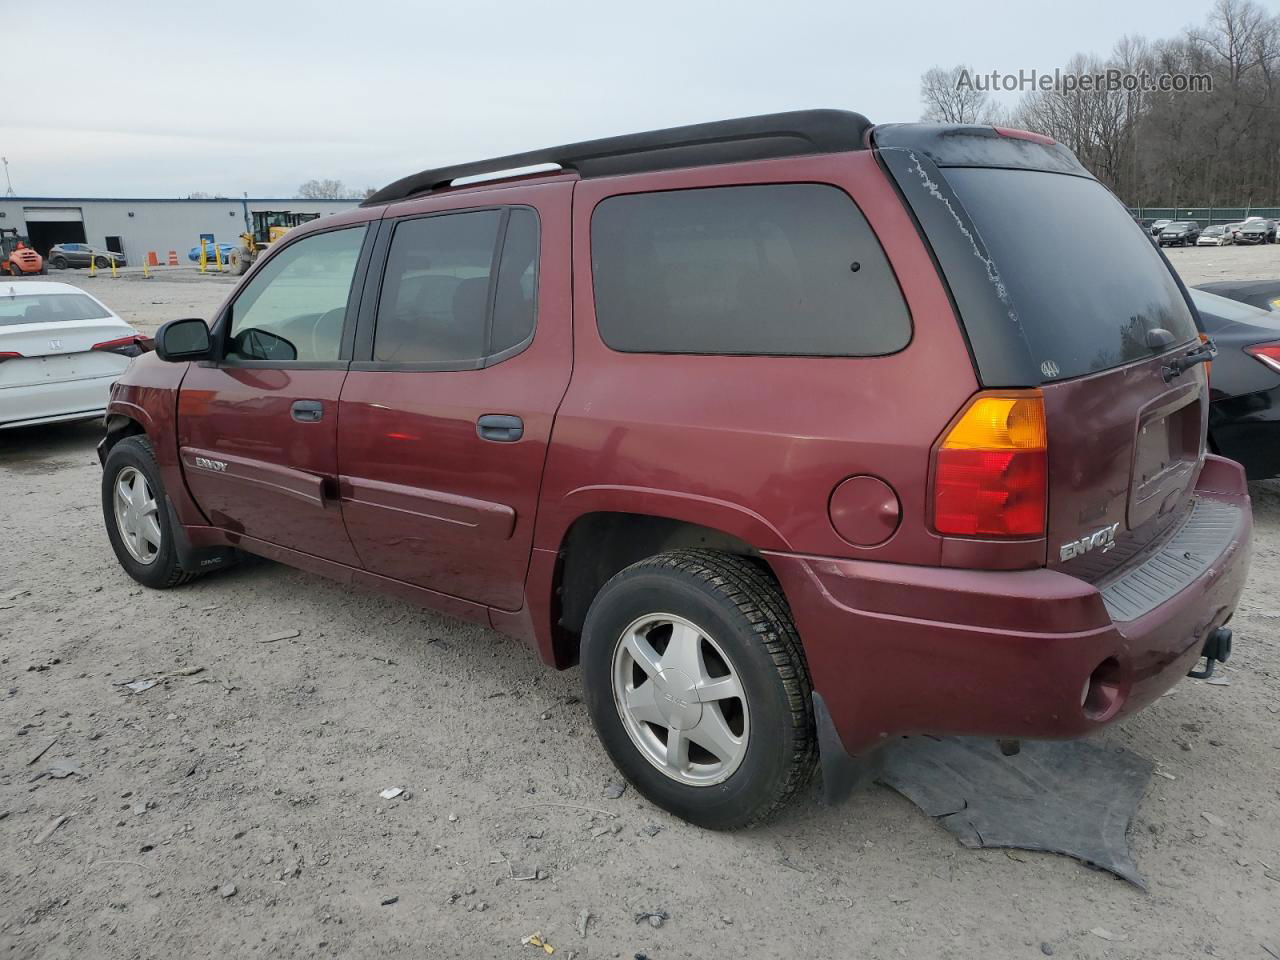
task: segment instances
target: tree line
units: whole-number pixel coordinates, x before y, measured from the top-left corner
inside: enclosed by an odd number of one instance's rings
[[[1280,16],[1272,16],[1252,0],[1216,0],[1204,23],[1170,39],[1152,40],[1137,36],[1123,36],[1107,56],[1079,53],[1061,68],[1064,74],[1094,75],[1115,69],[1121,75],[1208,76],[1208,91],[1182,92],[1142,89],[1036,90],[1025,92],[1013,107],[1002,107],[974,78],[977,72],[966,66],[934,67],[922,76],[923,119],[951,123],[995,123],[1046,134],[1070,148],[1084,165],[1130,206],[1267,206],[1280,204]]]

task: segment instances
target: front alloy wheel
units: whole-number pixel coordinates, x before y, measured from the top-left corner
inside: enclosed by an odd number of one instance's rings
[[[163,589],[187,582],[194,575],[183,569],[179,560],[174,527],[168,511],[161,474],[150,443],[145,435],[132,435],[122,439],[111,448],[105,459],[101,490],[103,517],[110,543],[120,565],[133,579],[149,587]]]
[[[163,538],[158,516],[159,508],[156,498],[145,477],[136,467],[128,466],[120,471],[115,481],[114,500],[116,523],[123,545],[133,559],[142,564],[148,565],[154,562],[162,546]]]

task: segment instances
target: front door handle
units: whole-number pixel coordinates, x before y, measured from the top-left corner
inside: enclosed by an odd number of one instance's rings
[[[323,416],[323,405],[320,401],[308,400],[299,400],[292,403],[291,414],[293,420],[302,423],[319,422]]]
[[[495,442],[517,442],[523,437],[524,424],[520,417],[512,415],[504,415],[491,414],[481,416],[477,422],[477,433],[480,438]]]

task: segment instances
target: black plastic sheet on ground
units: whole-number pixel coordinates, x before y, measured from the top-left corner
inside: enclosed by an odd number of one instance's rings
[[[905,796],[969,847],[1017,848],[1064,854],[1123,878],[1145,891],[1146,885],[1128,849],[1126,833],[1151,776],[1152,763],[1124,748],[1085,741],[1027,741],[1016,756],[1004,756],[991,739],[911,737],[885,748],[879,780]]]

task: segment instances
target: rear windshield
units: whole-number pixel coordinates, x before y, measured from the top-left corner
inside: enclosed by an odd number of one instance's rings
[[[0,326],[107,318],[111,315],[98,303],[86,295],[79,293],[47,293],[41,294],[0,296]]]
[[[1082,177],[1029,170],[957,167],[945,170],[945,177],[976,225],[1011,300],[1037,365],[1047,381],[1081,376],[1152,356],[1146,333],[1159,327],[1172,333],[1177,344],[1197,337],[1194,321],[1177,284],[1153,244],[1114,197],[1096,181]]]

